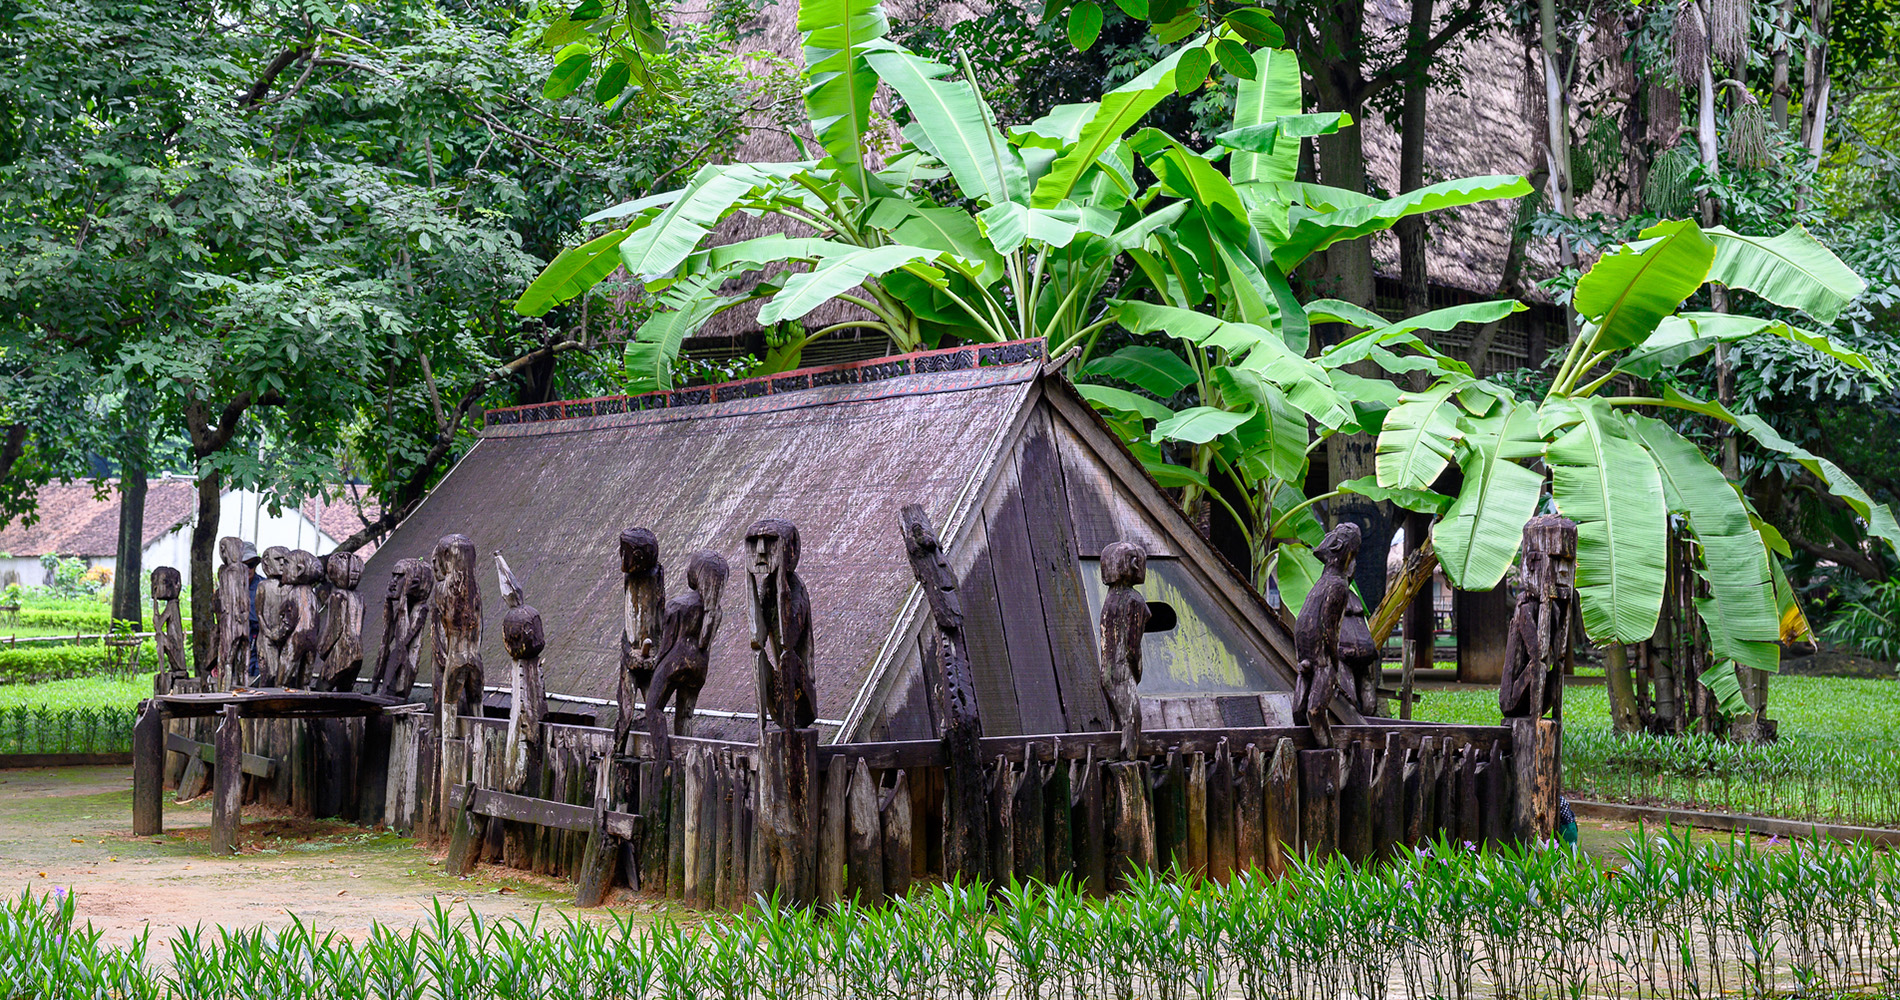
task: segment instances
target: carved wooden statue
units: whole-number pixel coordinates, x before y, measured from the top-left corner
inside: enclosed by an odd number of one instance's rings
[[[472,540],[458,532],[440,538],[433,554],[434,586],[433,590],[435,693],[438,717],[437,733],[446,736],[454,732],[453,720],[460,715],[480,715],[484,675],[481,657],[481,602],[475,575],[476,551]]]
[[[1342,688],[1350,684],[1348,698],[1364,715],[1376,715],[1378,706],[1378,686],[1382,678],[1382,656],[1374,642],[1367,619],[1366,609],[1357,592],[1349,590],[1347,605],[1340,627],[1339,660],[1343,671],[1339,677]]]
[[[261,568],[264,579],[258,585],[254,599],[260,628],[256,637],[259,665],[258,684],[263,687],[283,684],[289,643],[296,626],[295,610],[286,578],[289,568],[290,550],[282,546],[269,546],[261,554]]]
[[[1543,515],[1530,518],[1523,531],[1519,590],[1506,641],[1504,673],[1499,694],[1502,716],[1536,718],[1548,713],[1554,719],[1561,719],[1562,673],[1571,646],[1570,628],[1575,605],[1576,523],[1557,515]]]
[[[285,569],[281,581],[285,611],[284,618],[291,628],[281,654],[278,682],[281,686],[301,688],[311,684],[317,679],[319,653],[322,635],[321,606],[318,595],[318,584],[324,579],[321,563],[313,553],[300,549],[289,552],[284,558]]]
[[[371,693],[400,698],[407,698],[416,675],[423,639],[430,629],[434,575],[429,563],[419,559],[405,558],[395,564],[385,601],[385,623],[382,648]]]
[[[320,645],[321,684],[312,686],[323,690],[352,691],[363,664],[362,630],[364,621],[364,604],[357,590],[364,567],[364,558],[353,552],[332,552],[323,562],[331,588],[326,596]]]
[[[670,759],[671,751],[664,711],[668,699],[674,700],[673,734],[685,735],[696,704],[697,697],[706,680],[710,646],[722,621],[721,601],[729,570],[724,558],[710,550],[699,550],[689,557],[687,569],[688,590],[665,604],[654,675],[646,697],[646,718],[658,759]]]
[[[1122,759],[1137,759],[1141,751],[1141,709],[1136,689],[1141,677],[1141,644],[1150,613],[1146,600],[1134,589],[1145,580],[1146,550],[1138,543],[1119,540],[1103,548],[1098,566],[1106,590],[1101,613],[1101,684],[1113,721],[1122,733],[1120,749]]]
[[[505,606],[511,609],[522,607],[525,602],[525,592],[505,560],[500,549],[495,549],[493,555],[497,571],[499,589],[504,601]]]
[[[518,605],[510,608],[503,619],[503,640],[513,664],[511,687],[512,694],[504,772],[504,790],[512,794],[535,796],[543,761],[542,725],[547,715],[547,701],[541,671],[540,655],[546,643],[540,613],[532,606]],[[511,823],[505,830],[507,843],[505,857],[511,865],[523,858],[524,826]]]
[[[796,572],[799,550],[797,526],[783,519],[764,519],[752,524],[747,533],[752,595],[753,647],[757,652],[756,667],[762,719],[767,716],[783,731],[810,727],[816,719],[816,697],[812,658],[811,609],[807,590]]]
[[[1314,552],[1325,568],[1307,595],[1295,623],[1294,638],[1299,668],[1294,702],[1295,722],[1311,726],[1323,747],[1330,745],[1328,713],[1339,682],[1341,621],[1350,597],[1350,582],[1361,538],[1360,528],[1353,523],[1342,523],[1327,534]]]
[[[956,578],[948,566],[938,538],[921,504],[903,506],[899,519],[910,565],[931,611],[936,628],[937,698],[944,723],[943,738],[947,761],[945,801],[948,813],[944,825],[945,875],[981,879],[988,852],[988,826],[980,743],[983,731],[977,704]]]
[[[245,542],[234,536],[223,536],[217,545],[221,562],[217,575],[216,594],[216,666],[220,685],[227,688],[239,687],[247,680],[252,648],[250,621],[252,613],[251,584],[254,573],[250,564],[245,561]]]
[[[155,640],[160,660],[170,680],[180,680],[189,676],[179,601],[182,587],[181,575],[176,568],[161,566],[151,571],[150,578],[151,593],[154,604],[154,620]]]
[[[659,543],[653,532],[643,527],[633,527],[622,531],[619,537],[620,560],[624,591],[620,665],[617,695],[619,714],[615,724],[613,746],[617,752],[624,752],[638,701],[645,698],[653,677],[665,603],[664,572],[659,559]]]

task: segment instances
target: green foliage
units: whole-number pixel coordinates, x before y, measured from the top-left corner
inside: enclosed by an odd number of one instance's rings
[[[84,643],[0,643],[0,686],[65,678],[110,674],[118,670],[110,661],[103,643],[95,641]],[[149,665],[157,662],[156,646],[148,639],[139,646],[140,662]]]
[[[1900,670],[1900,581],[1889,580],[1874,584],[1861,599],[1848,601],[1822,630],[1823,636],[1830,641],[1848,647],[1868,656],[1894,664]]]
[[[126,753],[131,750],[133,725],[136,719],[136,705],[88,705],[62,708],[16,705],[0,709],[0,754]]]

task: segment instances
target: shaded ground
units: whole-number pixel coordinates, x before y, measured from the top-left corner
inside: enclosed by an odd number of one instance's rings
[[[237,856],[219,859],[208,854],[209,798],[181,806],[165,798],[165,836],[131,838],[130,767],[0,770],[0,889],[12,894],[29,886],[37,893],[63,886],[75,893],[79,919],[90,922],[116,944],[125,942],[149,925],[160,948],[178,927],[284,925],[292,912],[307,923],[361,937],[373,921],[404,927],[428,918],[437,903],[491,917],[529,918],[541,906],[543,921],[559,920],[554,911],[573,912],[571,883],[488,866],[463,880],[442,873],[438,855],[405,838],[332,821],[291,820],[246,814]],[[615,907],[656,914],[662,906],[619,898]]]

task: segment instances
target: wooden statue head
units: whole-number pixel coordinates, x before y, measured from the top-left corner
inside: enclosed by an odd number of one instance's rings
[[[749,572],[756,578],[792,573],[796,568],[799,557],[799,539],[797,527],[788,520],[768,518],[756,522],[747,530],[746,540],[750,561]]]
[[[1145,569],[1147,554],[1144,547],[1138,543],[1129,541],[1117,541],[1105,546],[1100,555],[1099,569],[1102,581],[1107,586],[1136,586],[1145,581]]]
[[[541,616],[535,608],[524,604],[510,609],[503,618],[503,637],[505,646],[513,659],[525,661],[539,657],[545,645],[545,636]]]
[[[177,568],[166,566],[154,568],[150,574],[151,592],[153,600],[164,602],[178,599],[181,592],[181,576]],[[223,549],[222,542],[235,540],[228,537],[220,541]]]
[[[700,594],[707,608],[718,608],[729,573],[728,564],[721,555],[709,549],[700,549],[688,557],[687,580],[689,587]]]
[[[386,601],[399,602],[412,584],[414,571],[421,561],[410,557],[397,560],[393,567],[386,594]]]
[[[289,567],[288,563],[290,550],[283,546],[271,546],[262,551],[261,560],[263,573],[266,577],[285,583],[285,577]]]
[[[1577,527],[1574,522],[1559,515],[1540,515],[1530,518],[1524,529],[1520,583],[1520,597],[1546,599],[1568,595],[1574,590],[1577,543]]]
[[[620,533],[619,540],[622,574],[641,575],[649,574],[657,567],[659,560],[659,545],[656,535],[649,529],[642,527],[630,527]]]
[[[907,505],[900,512],[901,527],[907,551],[912,559],[925,555],[933,555],[940,563],[942,559],[940,544],[921,505]]]
[[[455,533],[440,538],[433,554],[432,566],[435,582],[450,586],[473,586],[473,580],[476,569],[476,550],[472,539],[463,534]]]
[[[1348,522],[1340,524],[1327,533],[1314,553],[1322,564],[1349,577],[1353,575],[1356,558],[1362,537],[1360,528],[1355,523]]]
[[[324,558],[325,575],[332,586],[342,590],[355,590],[360,581],[364,565],[363,557],[354,552],[333,552]]]
[[[318,556],[306,550],[298,549],[289,552],[285,558],[284,583],[294,585],[312,585],[324,579],[324,571]]]
[[[218,543],[218,551],[221,563],[228,565],[234,565],[244,562],[245,544],[242,539],[235,536],[223,536]]]

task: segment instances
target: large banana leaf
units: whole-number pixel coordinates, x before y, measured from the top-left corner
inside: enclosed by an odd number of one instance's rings
[[[1084,377],[1095,376],[1114,378],[1134,384],[1155,395],[1164,398],[1170,397],[1198,381],[1199,377],[1195,370],[1172,351],[1146,345],[1129,345],[1110,355],[1097,358],[1084,365],[1079,374]]]
[[[1755,414],[1735,414],[1718,402],[1697,400],[1681,393],[1673,387],[1664,386],[1662,397],[1667,405],[1700,413],[1722,420],[1743,430],[1759,445],[1790,457],[1823,482],[1832,494],[1840,498],[1865,521],[1868,533],[1900,549],[1900,525],[1889,506],[1875,501],[1864,489],[1833,462],[1789,441],[1771,426]]]
[[[1151,398],[1113,387],[1082,383],[1075,386],[1078,393],[1098,408],[1127,412],[1158,421],[1170,419],[1176,414],[1163,404]]]
[[[980,271],[974,276],[980,284],[987,286],[1000,278],[1003,272],[1002,258],[984,236],[975,218],[960,209],[931,207],[899,198],[879,199],[870,217],[870,224],[889,233],[894,243],[942,250],[982,264]]]
[[[910,108],[917,131],[928,140],[927,150],[947,166],[965,198],[992,206],[1027,198],[1027,175],[1014,149],[996,128],[991,110],[966,81],[941,79],[952,73],[952,68],[896,48],[868,53],[866,58],[882,80],[896,90]]]
[[[1250,370],[1282,390],[1295,407],[1332,429],[1340,426],[1352,416],[1321,367],[1291,350],[1283,341],[1264,328],[1250,324],[1224,322],[1208,314],[1180,308],[1135,301],[1110,302],[1120,323],[1134,333],[1161,332],[1207,349],[1220,348],[1236,366]]]
[[[1342,492],[1366,497],[1378,502],[1389,502],[1408,510],[1436,515],[1444,510],[1453,499],[1432,491],[1380,486],[1373,475],[1340,482],[1336,488]]]
[[[1767,552],[1761,535],[1752,525],[1747,507],[1731,483],[1693,445],[1657,419],[1631,414],[1627,419],[1631,431],[1656,460],[1670,509],[1685,513],[1702,550],[1703,567],[1699,571],[1711,588],[1711,606],[1705,616],[1718,655],[1754,668],[1772,671],[1778,669],[1779,614]]]
[[[1865,290],[1865,282],[1843,262],[1798,225],[1772,237],[1746,236],[1718,226],[1705,231],[1717,248],[1708,280],[1753,292],[1778,305],[1802,310],[1824,323],[1831,323],[1845,305]]]
[[[1277,585],[1282,602],[1293,615],[1297,616],[1306,596],[1323,571],[1323,566],[1309,548],[1303,545],[1283,543],[1275,547],[1271,571]]]
[[[1542,491],[1543,476],[1513,460],[1537,455],[1543,443],[1536,435],[1535,408],[1507,403],[1484,418],[1467,418],[1465,436],[1460,448],[1460,464],[1464,479],[1460,493],[1433,528],[1434,549],[1450,582],[1460,590],[1483,591],[1495,588],[1511,566],[1520,545],[1523,526],[1533,514]]]
[[[1491,175],[1458,179],[1424,187],[1393,198],[1360,207],[1349,207],[1299,218],[1292,223],[1287,239],[1273,249],[1273,257],[1283,271],[1289,272],[1312,254],[1337,242],[1348,241],[1391,228],[1401,219],[1415,215],[1497,199],[1519,197],[1532,191],[1522,176]]]
[[[1695,312],[1666,317],[1646,340],[1618,362],[1618,368],[1642,378],[1650,378],[1662,370],[1681,364],[1710,350],[1719,342],[1736,341],[1763,334],[1770,334],[1801,344],[1857,369],[1868,372],[1885,384],[1890,381],[1887,373],[1870,358],[1841,344],[1825,333],[1799,329],[1777,320],[1725,313]]]
[[[1331,134],[1353,124],[1351,116],[1343,112],[1324,112],[1281,116],[1277,119],[1259,124],[1236,128],[1219,134],[1215,137],[1217,144],[1240,153],[1252,153],[1271,155],[1285,142],[1296,142],[1301,139]]]
[[[754,193],[767,178],[749,164],[703,166],[674,201],[650,223],[633,234],[619,246],[620,256],[629,273],[648,281],[666,277],[692,254],[711,228],[730,213],[738,201]]]
[[[1213,379],[1227,405],[1235,406],[1251,405],[1256,416],[1234,430],[1234,441],[1242,447],[1236,463],[1257,482],[1271,478],[1287,482],[1299,482],[1307,465],[1306,451],[1311,439],[1306,420],[1278,388],[1254,372],[1229,366],[1214,368]]]
[[[1546,460],[1552,472],[1553,497],[1560,512],[1579,525],[1576,583],[1585,631],[1596,641],[1638,642],[1653,636],[1662,602],[1666,572],[1666,506],[1657,464],[1631,435],[1623,417],[1598,398],[1570,399],[1570,414],[1577,421],[1547,445]]]
[[[871,158],[867,142],[871,106],[878,80],[877,75],[865,62],[867,52],[890,45],[883,41],[889,26],[878,0],[800,0],[796,26],[803,35],[803,56],[807,69],[804,99],[813,132],[833,163],[848,170],[864,166]]]
[[[1235,131],[1259,126],[1302,111],[1301,73],[1296,56],[1290,50],[1260,49],[1253,53],[1256,72],[1253,80],[1242,80],[1237,84],[1233,123]],[[1297,171],[1299,152],[1297,143],[1275,144],[1272,152],[1234,152],[1230,158],[1230,176],[1234,184],[1292,181]]]
[[[676,285],[662,297],[662,303],[670,308],[654,315],[641,325],[623,352],[623,364],[629,379],[628,392],[639,392],[673,388],[672,370],[683,341],[692,335],[714,315],[755,295],[725,298],[714,293],[718,278],[695,278]]]
[[[1705,283],[1716,247],[1691,220],[1659,222],[1641,233],[1641,239],[1606,252],[1576,285],[1573,301],[1580,315],[1597,328],[1594,346],[1598,351],[1622,349],[1642,343],[1664,318],[1674,314],[1685,299]]]
[[[790,275],[785,280],[782,290],[760,309],[758,320],[762,326],[801,318],[831,299],[861,284],[866,280],[902,268],[910,268],[913,273],[935,271],[928,264],[944,256],[943,251],[927,248],[900,246],[880,246],[822,259],[811,271]]]
[[[1470,381],[1453,376],[1441,380],[1425,392],[1401,395],[1399,404],[1388,413],[1377,441],[1375,467],[1379,484],[1389,488],[1428,490],[1448,463],[1461,432],[1454,422],[1447,400]]]
[[[596,212],[582,218],[582,222],[588,224],[616,219],[638,214],[670,204],[682,192],[678,189],[649,195],[624,202]]]
[[[1229,179],[1209,161],[1158,129],[1144,128],[1130,141],[1130,145],[1155,173],[1165,194],[1193,201],[1196,209],[1219,233],[1232,240],[1244,240],[1249,233],[1248,210]]]
[[[1049,208],[1034,208],[1014,202],[1004,202],[985,209],[977,214],[976,218],[989,242],[998,252],[1009,253],[1030,241],[1056,248],[1066,247],[1081,233],[1091,228],[1090,223],[1095,216],[1071,201]]]
[[[1082,178],[1117,141],[1158,103],[1175,92],[1174,72],[1183,52],[1206,44],[1203,35],[1171,53],[1128,82],[1106,93],[1082,123],[1075,141],[1054,162],[1032,191],[1032,204],[1038,207],[1051,207],[1073,197]]]
[[[564,250],[533,280],[514,305],[515,311],[525,316],[541,316],[558,304],[568,300],[592,287],[619,266],[620,259],[615,250],[632,232],[627,229],[617,229],[580,245]]]
[[[1204,444],[1236,429],[1253,416],[1251,411],[1230,411],[1212,407],[1198,406],[1185,409],[1157,423],[1150,439],[1157,444],[1169,440],[1195,444]]]

